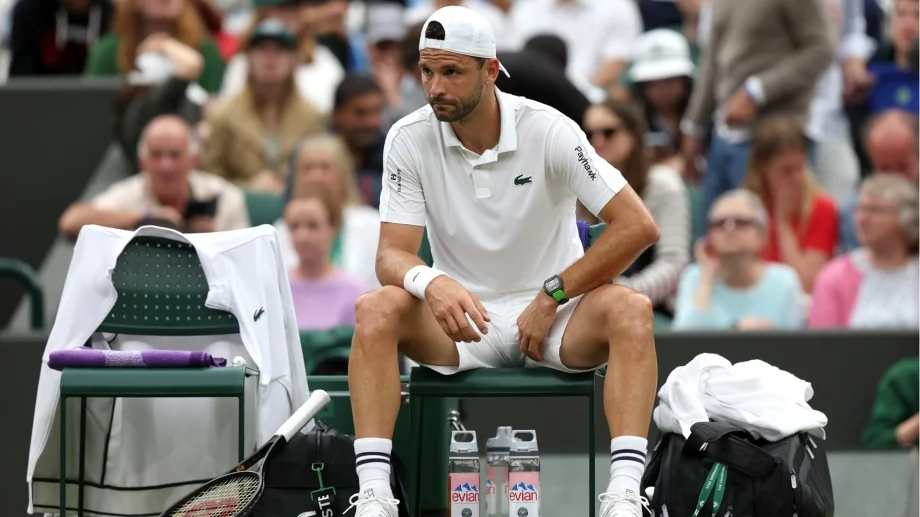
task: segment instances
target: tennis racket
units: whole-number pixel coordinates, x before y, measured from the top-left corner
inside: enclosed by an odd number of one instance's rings
[[[248,515],[258,502],[264,487],[263,469],[268,460],[283,448],[288,441],[298,432],[330,402],[330,396],[323,390],[314,390],[307,401],[285,422],[268,442],[228,473],[210,481],[174,504],[159,517],[242,517]]]

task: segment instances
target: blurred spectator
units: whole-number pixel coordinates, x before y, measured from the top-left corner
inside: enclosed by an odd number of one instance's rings
[[[695,67],[690,54],[690,48],[683,36],[669,29],[657,29],[643,34],[636,43],[637,51],[628,72],[628,76],[644,108],[648,131],[645,137],[645,144],[654,151],[656,161],[671,159],[678,155],[680,148],[680,122],[687,108],[692,91]],[[675,167],[683,167],[675,163]]]
[[[862,101],[869,90],[872,80],[866,69],[866,62],[875,50],[875,43],[866,36],[866,23],[864,15],[864,0],[826,0],[832,31],[832,38],[837,50],[837,59],[819,78],[810,107],[811,115],[807,131],[816,141],[814,168],[816,179],[838,204],[846,203],[854,196],[860,176],[860,164],[851,142],[849,124],[844,111],[844,99],[853,102]]]
[[[681,276],[677,297],[675,316],[672,330],[723,330],[731,328],[743,330],[777,328],[793,329],[801,327],[804,321],[800,283],[795,271],[787,265],[764,262],[761,251],[766,242],[768,221],[766,211],[758,196],[746,190],[735,190],[724,194],[714,203],[708,215],[708,235],[695,244],[695,262],[687,267]]]
[[[603,104],[591,106],[586,112],[583,125],[586,136],[599,155],[622,172],[627,181],[640,196],[661,230],[661,237],[658,243],[644,251],[615,282],[646,294],[651,300],[656,312],[668,317],[672,317],[673,299],[681,273],[689,260],[690,225],[689,200],[685,186],[677,171],[663,165],[650,165],[649,153],[643,142],[645,131],[641,116],[629,103],[612,100]]]
[[[519,33],[515,29],[515,22],[512,16],[514,0],[419,0],[406,11],[406,23],[410,25],[423,23],[438,9],[448,6],[462,6],[475,11],[484,16],[493,28],[496,40],[496,47],[499,51],[520,49]],[[515,0],[520,2],[530,0]]]
[[[391,126],[400,119],[427,104],[427,99],[421,81],[421,72],[419,66],[419,42],[423,24],[415,24],[407,29],[399,45],[401,75],[398,87],[398,96],[389,95],[388,105],[384,112],[381,130],[385,135]]]
[[[344,141],[332,135],[323,134],[306,138],[298,147],[294,157],[295,171],[289,181],[289,198],[296,199],[309,189],[322,188],[328,190],[338,205],[342,207],[342,221],[330,252],[333,265],[359,278],[367,285],[378,286],[375,269],[375,264],[380,222],[378,212],[362,202],[357,190],[354,166]],[[279,247],[286,265],[290,268],[297,268],[299,259],[286,224],[281,219],[274,224],[278,234]]]
[[[290,155],[298,142],[303,136],[323,131],[323,118],[313,107],[301,98],[295,85],[293,73],[297,62],[296,39],[283,22],[276,19],[266,19],[259,23],[248,40],[247,54],[249,79],[242,91],[234,96],[222,99],[209,110],[207,119],[209,135],[206,142],[203,163],[204,168],[233,182],[251,189],[283,193],[286,178],[289,174]]]
[[[802,285],[806,292],[811,292],[813,284],[820,270],[834,254],[838,235],[838,219],[836,207],[832,199],[823,193],[808,168],[807,154],[809,143],[801,127],[794,119],[783,117],[772,117],[761,122],[755,130],[751,146],[749,170],[744,182],[744,187],[759,196],[767,209],[769,216],[766,245],[763,249],[763,259],[788,264],[798,273]]]
[[[751,131],[765,116],[786,115],[805,125],[814,86],[820,74],[831,64],[834,54],[824,0],[761,0],[750,4],[729,0],[708,0],[711,7],[710,32],[690,104],[681,127],[684,136],[682,146],[685,176],[695,178],[698,172],[697,162],[710,122],[716,127],[708,153],[708,163],[702,181],[704,215],[717,195],[740,185],[747,170]]]
[[[382,129],[383,115],[386,103],[382,89],[371,76],[349,73],[336,90],[333,113],[331,118],[332,130],[345,141],[356,169],[360,194],[365,203],[375,208],[379,207],[379,199],[382,187],[384,133]]]
[[[167,39],[162,42],[160,52],[139,54],[135,70],[129,73],[116,98],[115,105],[115,134],[129,163],[131,175],[140,169],[136,152],[141,133],[151,120],[162,115],[172,114],[177,115],[194,127],[202,119],[202,108],[209,95],[194,81],[200,74],[204,64],[201,55],[194,49],[174,39]]]
[[[370,4],[367,13],[366,43],[369,68],[371,73],[383,91],[387,102],[387,112],[390,108],[402,106],[402,82],[405,75],[402,47],[403,41],[406,36],[406,27],[404,21],[405,10],[403,6],[391,3]]]
[[[916,115],[920,109],[918,98],[920,91],[916,55],[911,59],[911,49],[916,43],[920,29],[920,0],[897,0],[894,4],[894,9],[890,17],[890,47],[883,49],[877,60],[870,65],[869,72],[874,76],[875,82],[868,100],[868,109],[870,113],[875,113],[888,109],[901,109]]]
[[[581,121],[590,103],[588,99],[569,79],[565,72],[567,59],[565,43],[557,36],[541,35],[530,39],[523,50],[515,52],[506,51],[499,52],[497,56],[510,75],[499,74],[495,84],[503,92],[524,97],[547,105],[556,109],[574,121]]]
[[[641,14],[643,25],[646,31],[649,31],[670,26],[681,24],[681,13],[677,6],[675,0],[635,0],[638,6]]]
[[[920,382],[920,360],[916,357],[902,359],[890,367],[883,376],[878,385],[871,414],[861,439],[863,445],[873,449],[910,449],[918,447],[920,435],[920,396],[917,389]]]
[[[77,202],[70,206],[60,218],[59,227],[62,234],[75,239],[84,225],[91,224],[130,230],[146,224],[164,224],[184,232],[195,233],[240,229],[250,226],[242,191],[220,177],[193,169],[198,147],[189,125],[179,117],[168,115],[156,118],[145,128],[138,151],[143,173],[118,181],[89,202]]]
[[[868,122],[865,133],[865,147],[875,170],[899,174],[911,180],[915,188],[920,179],[918,169],[918,153],[920,153],[920,134],[917,116],[900,110],[888,110]],[[840,208],[840,250],[846,253],[859,247],[853,219],[859,196],[855,196]]]
[[[630,58],[634,43],[642,31],[642,22],[639,10],[634,0],[521,0],[514,4],[513,19],[521,41],[526,41],[535,35],[552,34],[562,38],[568,50],[568,63],[567,70],[570,80],[579,87],[592,102],[599,102],[603,96],[601,92],[616,84],[616,80]]]
[[[237,51],[238,42],[237,38],[224,29],[224,13],[210,0],[191,0],[195,6],[201,19],[204,24],[206,29],[217,46],[221,56],[224,61],[229,60]]]
[[[110,0],[19,0],[13,9],[10,41],[11,59],[8,74],[12,76],[81,75],[86,64],[89,50],[109,29],[115,10]]]
[[[891,328],[917,329],[920,316],[920,279],[917,256],[919,199],[916,185],[901,175],[877,173],[863,183],[855,215],[857,237],[862,247],[837,258],[826,265],[816,281],[809,323],[811,327]]]
[[[190,0],[120,0],[113,26],[113,31],[100,39],[91,50],[85,71],[87,75],[98,76],[124,75],[132,70],[138,55],[149,52],[162,52],[162,44],[170,39],[175,39],[201,53],[205,64],[197,81],[205,90],[212,93],[219,90],[224,67],[218,48],[209,36],[195,7]]]
[[[296,86],[301,96],[325,116],[331,111],[335,89],[344,76],[344,69],[331,51],[318,43],[310,25],[306,22],[312,9],[317,8],[298,0],[256,0],[256,9],[252,24],[241,39],[244,46],[259,23],[266,19],[273,18],[282,20],[297,40],[297,65],[294,73]],[[249,72],[247,53],[243,52],[233,57],[228,63],[221,91],[221,96],[232,96],[241,92],[245,86]]]
[[[334,266],[332,255],[341,253],[339,235],[342,219],[342,208],[336,197],[323,188],[303,192],[288,202],[284,212],[284,219],[298,258],[298,266],[289,271],[294,310],[297,318],[298,328],[302,330],[325,329],[344,325],[355,326],[355,303],[360,295],[368,291],[369,287],[360,279]]]
[[[328,48],[339,61],[345,72],[364,68],[364,50],[361,46],[360,41],[354,41],[346,25],[346,16],[349,11],[349,0],[315,0],[306,12],[307,24],[316,36],[318,42]]]

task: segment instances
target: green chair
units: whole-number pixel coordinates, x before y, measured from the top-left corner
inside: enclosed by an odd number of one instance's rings
[[[239,333],[238,321],[231,313],[208,308],[204,305],[208,292],[208,286],[196,252],[191,245],[159,237],[142,236],[133,239],[118,258],[112,277],[118,296],[116,303],[97,331],[106,333],[166,336],[189,336],[218,335]],[[66,515],[67,461],[67,399],[76,398],[80,399],[80,458],[78,486],[78,514],[83,515],[86,424],[86,399],[92,397],[232,397],[238,400],[238,456],[241,461],[245,456],[245,368],[229,367],[213,368],[66,368],[62,371],[60,389],[60,470],[60,515]]]
[[[585,397],[589,406],[588,439],[589,457],[589,491],[588,498],[591,517],[595,515],[594,495],[596,446],[595,441],[595,378],[597,373],[566,374],[550,369],[517,369],[507,368],[474,370],[446,376],[425,368],[414,368],[410,374],[409,393],[412,424],[412,442],[416,448],[410,471],[420,474],[422,467],[422,458],[430,457],[422,452],[424,444],[430,440],[426,437],[425,414],[430,399],[481,397],[531,397],[540,396]],[[422,516],[421,507],[422,482],[429,473],[426,469],[425,476],[415,474],[412,481],[413,504],[410,508],[413,516]],[[600,224],[589,227],[588,246],[595,241],[607,225]],[[430,257],[426,261],[431,266]]]
[[[0,258],[0,277],[12,277],[21,282],[29,292],[31,304],[31,328],[34,330],[41,330],[44,326],[44,294],[36,271],[26,263],[20,260],[8,258]]]
[[[308,376],[312,375],[317,366],[327,359],[348,359],[350,352],[354,328],[350,326],[340,326],[325,330],[300,330],[300,339],[305,365],[305,370]]]
[[[285,201],[284,196],[276,194],[246,190],[244,191],[246,206],[252,227],[264,224],[272,225],[282,215]]]

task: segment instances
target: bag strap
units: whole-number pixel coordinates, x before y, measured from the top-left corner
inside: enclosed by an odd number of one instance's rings
[[[704,456],[750,476],[760,478],[769,474],[780,463],[778,459],[750,442],[752,438],[749,432],[734,425],[716,422],[698,422],[691,427],[691,433],[684,446],[684,453],[693,456]]]

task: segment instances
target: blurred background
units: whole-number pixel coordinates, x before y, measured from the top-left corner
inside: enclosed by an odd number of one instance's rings
[[[713,351],[733,360],[764,359],[814,383],[814,408],[826,412],[837,494],[854,499],[851,508],[874,504],[872,494],[892,505],[873,514],[904,515],[916,497],[916,459],[909,456],[918,439],[918,143],[918,0],[0,0],[0,349],[4,355],[0,397],[11,413],[2,431],[4,476],[0,515],[19,517],[26,507],[25,458],[41,351],[55,317],[76,236],[87,223],[129,229],[153,223],[189,232],[221,231],[269,223],[278,231],[301,329],[322,331],[353,326],[355,298],[378,285],[374,272],[384,137],[396,120],[427,104],[417,68],[419,34],[428,15],[445,5],[464,5],[485,15],[495,30],[500,59],[511,75],[498,78],[498,89],[549,104],[578,123],[600,156],[621,170],[662,228],[662,239],[614,281],[646,293],[655,305],[661,377],[699,353]],[[464,422],[490,436],[502,413],[524,425],[551,404],[563,416],[541,435],[541,449],[573,453],[569,425],[585,415],[556,401],[476,401],[464,405]],[[578,206],[579,219],[593,225],[594,216]],[[322,308],[310,303],[322,292]]]

